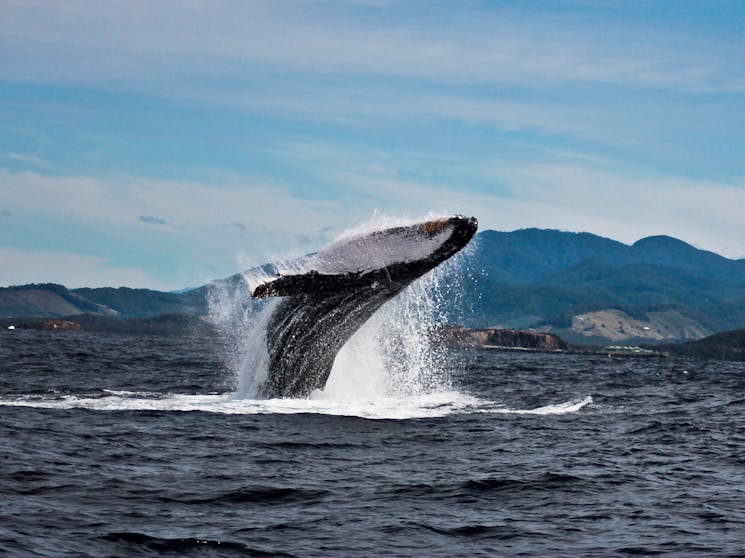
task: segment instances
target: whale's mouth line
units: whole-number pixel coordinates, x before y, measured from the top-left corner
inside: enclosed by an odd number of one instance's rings
[[[466,246],[476,232],[478,225],[475,218],[453,215],[407,225],[374,230],[367,233],[345,238],[317,252],[296,273],[278,274],[263,281],[253,289],[252,298],[280,297],[279,303],[274,306],[266,327],[267,377],[260,390],[263,397],[308,397],[314,390],[323,389],[329,376],[336,355],[352,335],[386,302],[397,296],[409,284],[447,260]]]

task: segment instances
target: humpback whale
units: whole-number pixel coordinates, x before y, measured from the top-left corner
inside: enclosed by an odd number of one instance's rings
[[[267,377],[260,391],[264,398],[288,398],[307,397],[315,390],[324,388],[337,354],[346,342],[385,302],[393,298],[408,285],[458,252],[470,241],[477,229],[477,219],[458,215],[434,219],[412,225],[387,228],[343,239],[310,256],[300,272],[289,275],[278,275],[258,285],[252,293],[253,298],[282,297],[269,317],[266,337],[268,361]]]

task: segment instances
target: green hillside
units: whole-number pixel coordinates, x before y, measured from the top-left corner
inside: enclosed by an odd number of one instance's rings
[[[114,310],[118,315],[133,318],[137,318],[176,313],[187,314],[203,314],[207,311],[203,301],[194,300],[185,293],[180,294],[156,291],[147,289],[134,289],[123,287],[117,288],[84,288],[76,289],[72,292],[86,300]]]
[[[745,285],[745,260],[732,260],[711,252],[698,249],[682,241],[666,236],[657,236],[641,239],[631,246],[589,233],[575,233],[543,229],[523,229],[511,232],[485,231],[478,235],[475,242],[474,261],[492,279],[501,283],[530,284],[589,259],[593,259],[613,267],[635,264],[650,264],[681,270],[693,275],[714,279],[726,284]]]
[[[663,313],[675,321],[683,339],[700,331],[716,331],[745,327],[745,261],[728,259],[713,253],[697,249],[679,240],[662,236],[643,239],[630,246],[587,233],[570,233],[550,230],[526,229],[510,233],[487,231],[480,234],[466,264],[475,279],[465,285],[464,303],[466,312],[453,312],[453,317],[472,327],[533,327],[555,331],[564,336],[581,340],[584,334],[576,331],[576,317],[605,310],[621,311],[630,321],[650,320],[650,313],[661,321]],[[594,339],[588,333],[587,342],[605,342],[608,338]],[[671,328],[664,328],[664,339],[673,334]],[[660,331],[660,323],[653,326]]]
[[[142,318],[170,314],[202,315],[206,313],[205,291],[201,291],[201,296],[188,293],[177,294],[145,289],[115,288],[85,288],[70,290],[61,285],[46,283],[0,288],[0,317],[61,317],[85,314],[94,314],[124,318]]]
[[[700,358],[724,360],[745,361],[745,329],[721,332],[697,341],[689,342],[677,345],[672,345],[664,348],[676,355],[683,356]]]
[[[112,309],[104,307],[73,292],[61,285],[46,283],[0,288],[0,317],[58,317],[89,312],[94,313],[111,314],[115,313]]]

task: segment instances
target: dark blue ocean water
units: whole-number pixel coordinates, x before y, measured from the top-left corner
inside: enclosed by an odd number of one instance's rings
[[[0,556],[329,556],[745,556],[745,365],[729,363],[488,352],[452,354],[452,393],[404,401],[322,402],[242,402],[229,399],[234,378],[223,362],[223,349],[209,340],[82,333],[17,331],[0,333]]]

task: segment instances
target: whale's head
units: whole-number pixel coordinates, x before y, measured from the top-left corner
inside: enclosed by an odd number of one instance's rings
[[[314,254],[305,264],[305,270],[328,274],[349,273],[364,273],[398,264],[408,264],[423,260],[437,259],[436,265],[448,258],[464,247],[476,232],[477,222],[475,218],[457,215],[434,219],[407,225],[369,230],[340,240]]]
[[[310,292],[314,289],[336,289],[374,284],[390,284],[392,288],[404,286],[446,260],[466,246],[476,232],[478,226],[476,218],[454,215],[403,225],[384,228],[369,228],[363,232],[349,235],[310,256],[302,265],[301,269],[289,275],[281,275],[258,286],[252,296],[259,298],[270,296],[287,296],[301,292]]]

